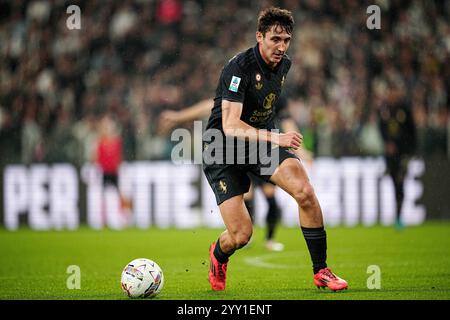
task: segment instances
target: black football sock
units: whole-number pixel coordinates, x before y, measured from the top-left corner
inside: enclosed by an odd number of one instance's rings
[[[252,223],[254,223],[254,212],[253,199],[247,199],[249,200],[244,200],[245,205],[249,213]]]
[[[276,223],[268,223],[267,228],[268,228],[267,231],[266,240],[272,240],[274,238],[274,234],[276,225]]]
[[[277,222],[278,222],[279,215],[279,211],[278,207],[276,203],[275,197],[267,197],[268,205],[269,205],[266,222],[267,222],[267,232],[266,239],[269,240],[273,239]]]
[[[326,232],[324,227],[314,228],[309,228],[301,227],[313,264],[313,271],[315,275],[319,270],[327,267],[326,261],[327,255],[326,250],[327,252],[327,245]]]
[[[227,263],[229,258],[232,254],[233,253],[229,254],[223,252],[220,246],[220,239],[218,239],[213,253],[217,260],[221,263]]]

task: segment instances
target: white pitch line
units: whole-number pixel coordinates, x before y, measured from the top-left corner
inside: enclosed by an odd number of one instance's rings
[[[292,265],[282,264],[267,262],[266,260],[283,257],[287,257],[296,255],[297,254],[289,253],[270,253],[272,254],[268,254],[260,256],[252,257],[248,257],[244,258],[244,262],[250,265],[263,268],[276,269],[289,269],[298,268],[298,266],[296,265]]]
[[[297,252],[287,252],[283,253],[271,253],[259,256],[249,257],[244,258],[244,262],[252,266],[263,268],[274,269],[297,269],[302,268],[309,267],[309,264],[305,265],[293,264],[285,264],[269,262],[267,260],[282,258],[295,257],[299,256]],[[365,271],[367,267],[372,264],[377,264],[376,261],[371,261],[366,263],[362,262],[354,263],[346,262],[334,263],[333,266],[337,268],[349,267],[354,268],[363,268]],[[405,267],[413,265],[421,265],[426,263],[414,263],[406,261],[400,262],[383,262],[379,267]],[[307,262],[309,263],[309,259]]]

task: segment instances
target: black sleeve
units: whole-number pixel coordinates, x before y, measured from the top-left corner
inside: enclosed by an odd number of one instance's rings
[[[236,102],[243,102],[245,97],[245,92],[248,82],[247,77],[233,58],[224,68],[221,78],[222,95],[222,99],[229,101]]]

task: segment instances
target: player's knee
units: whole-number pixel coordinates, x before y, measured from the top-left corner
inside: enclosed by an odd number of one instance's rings
[[[235,234],[233,238],[234,238],[235,246],[237,248],[241,248],[247,244],[249,242],[252,235],[252,230],[244,230]]]
[[[310,207],[314,204],[315,198],[314,190],[311,184],[307,183],[305,184],[299,185],[293,193],[293,196],[301,208],[305,208]]]

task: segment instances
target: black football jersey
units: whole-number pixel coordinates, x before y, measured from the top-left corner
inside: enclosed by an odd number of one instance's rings
[[[275,128],[275,124],[274,120],[277,113],[278,102],[281,95],[282,88],[291,64],[289,57],[285,55],[274,69],[269,67],[262,58],[259,51],[258,44],[256,46],[238,54],[231,59],[223,68],[216,91],[213,108],[206,129],[214,128],[223,131],[222,124],[222,100],[243,103],[243,108],[241,116],[241,120],[253,127],[260,129],[271,129]]]

